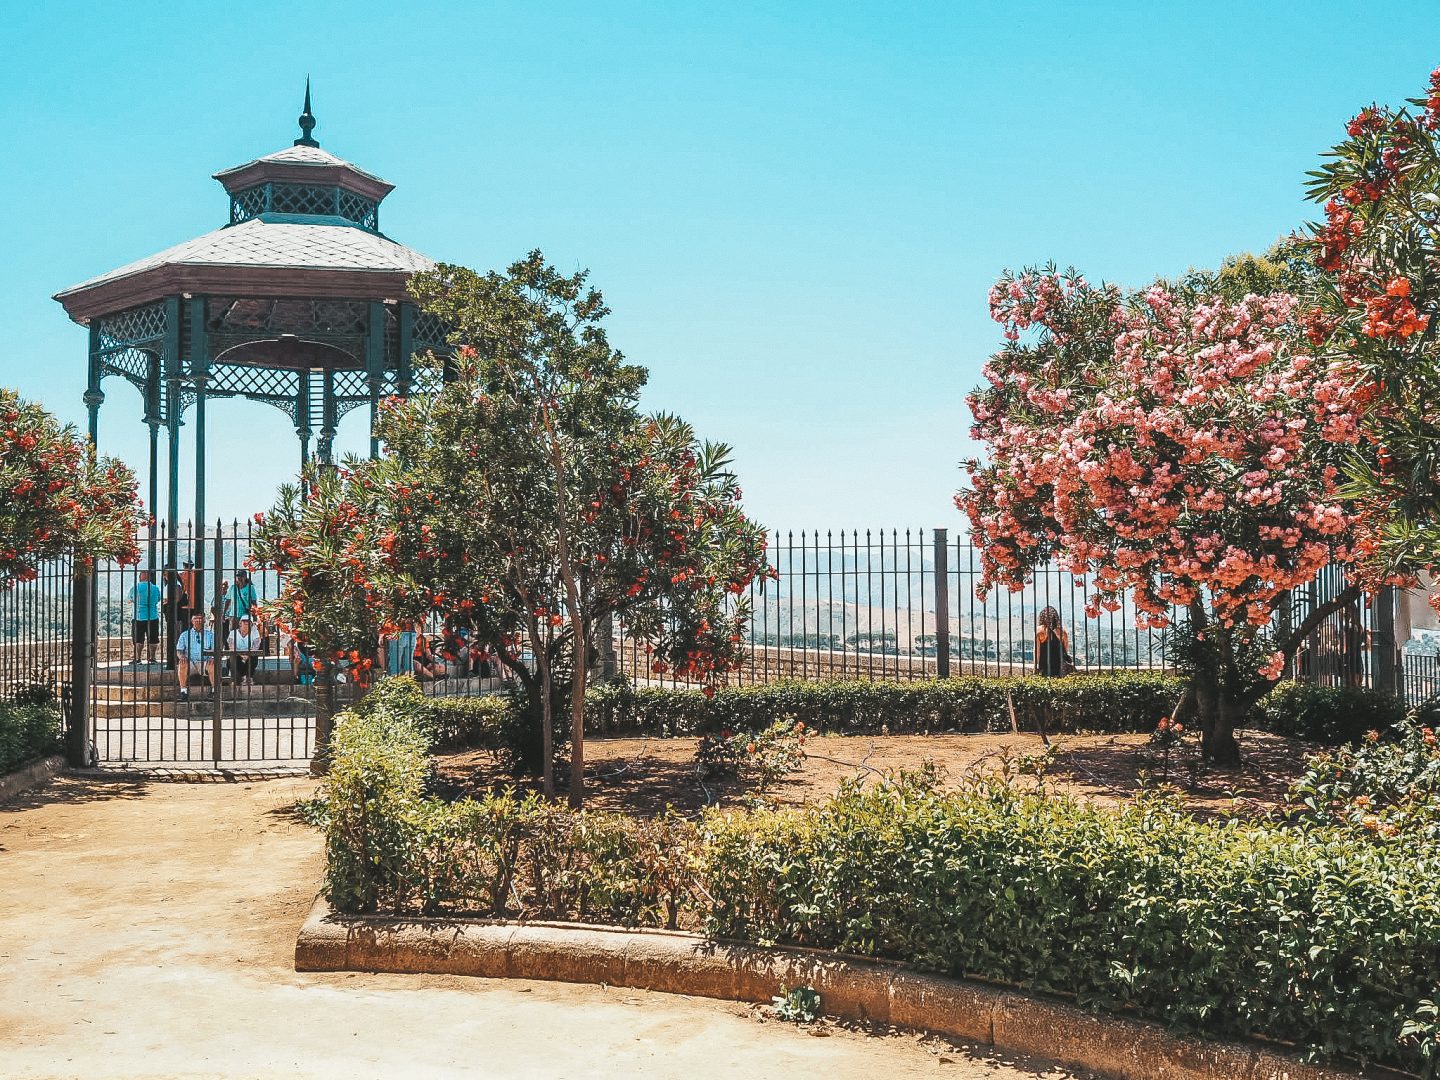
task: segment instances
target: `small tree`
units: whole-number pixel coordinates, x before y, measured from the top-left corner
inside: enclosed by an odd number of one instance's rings
[[[1352,389],[1343,369],[1315,360],[1293,318],[1297,302],[1285,292],[1230,301],[1215,294],[1220,284],[1206,276],[1129,295],[1050,268],[1004,276],[991,292],[991,314],[1003,327],[1007,344],[985,367],[988,385],[972,393],[973,434],[990,448],[990,462],[967,462],[970,485],[957,496],[982,555],[981,594],[996,584],[1022,589],[1038,565],[1051,558],[1093,582],[1087,615],[1118,609],[1128,594],[1143,625],[1165,626],[1178,608],[1187,622],[1183,660],[1190,669],[1208,759],[1222,764],[1239,760],[1233,729],[1279,676],[1286,661],[1322,618],[1360,595],[1352,586],[1285,635],[1271,634],[1272,617],[1289,589],[1307,582],[1328,562],[1351,562],[1358,512],[1338,491],[1340,452],[1358,439]]]
[[[1325,222],[1311,227],[1310,252],[1326,279],[1303,316],[1313,341],[1344,373],[1362,410],[1363,439],[1348,467],[1350,491],[1372,511],[1373,528],[1361,540],[1370,579],[1433,570],[1440,565],[1440,303],[1440,69],[1432,72],[1425,95],[1400,108],[1371,105],[1348,122],[1346,139],[1332,149],[1310,182],[1309,196],[1324,205]]]
[[[70,426],[63,426],[41,406],[24,401],[12,390],[0,388],[0,590],[34,578],[43,562],[71,552],[84,563],[107,558],[130,564],[138,561],[136,480],[132,472],[115,458],[97,457],[92,446]]]
[[[317,487],[312,500],[320,531],[303,534],[285,520],[274,540],[334,565],[349,581],[335,599],[323,599],[302,580],[289,579],[285,601],[328,608],[326,616],[368,636],[367,620],[398,621],[439,613],[466,624],[516,672],[539,737],[522,746],[524,764],[541,772],[546,793],[553,794],[554,714],[569,705],[570,798],[583,800],[584,695],[598,631],[620,617],[632,635],[650,642],[656,672],[672,671],[702,683],[707,692],[738,662],[749,611],[742,594],[756,576],[766,572],[763,531],[744,517],[726,446],[698,443],[690,427],[670,416],[643,417],[636,404],[646,374],[610,347],[601,323],[608,311],[599,292],[585,288],[586,275],[560,276],[537,251],[502,275],[446,266],[416,278],[412,287],[428,308],[453,326],[457,355],[438,394],[385,402],[377,430],[386,450],[379,462],[350,462],[331,488]]]

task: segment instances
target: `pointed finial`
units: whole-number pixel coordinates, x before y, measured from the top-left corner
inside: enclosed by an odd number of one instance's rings
[[[303,110],[298,122],[302,133],[301,137],[293,141],[295,146],[319,147],[319,142],[312,137],[312,132],[317,123],[311,109],[310,79],[307,75]]]

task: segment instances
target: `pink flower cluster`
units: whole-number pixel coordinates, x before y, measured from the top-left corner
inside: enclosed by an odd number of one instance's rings
[[[1336,447],[1357,442],[1356,375],[1311,356],[1294,299],[1287,295],[1249,296],[1236,304],[1209,297],[1196,301],[1158,285],[1130,297],[1111,287],[1091,287],[1076,275],[1030,271],[1003,279],[991,291],[991,312],[1010,343],[985,366],[987,385],[971,396],[974,435],[990,447],[990,463],[969,462],[970,487],[956,496],[982,552],[983,589],[999,584],[1018,589],[1037,562],[1053,557],[1074,575],[1089,574],[1096,586],[1089,613],[1116,609],[1127,592],[1151,625],[1163,625],[1170,607],[1204,599],[1223,624],[1265,625],[1282,593],[1309,580],[1328,562],[1350,560],[1355,514],[1337,492]],[[1025,329],[1035,330],[1030,344],[1017,343]]]

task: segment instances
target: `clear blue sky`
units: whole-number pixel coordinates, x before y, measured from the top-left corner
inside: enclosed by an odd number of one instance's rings
[[[1300,195],[1303,175],[1361,104],[1414,95],[1440,60],[1440,4],[1277,2],[814,4],[317,3],[252,1],[246,4],[10,4],[0,36],[0,290],[11,326],[0,344],[0,380],[81,422],[85,336],[48,297],[59,289],[223,224],[227,199],[209,174],[290,144],[305,74],[312,74],[321,145],[398,185],[381,212],[386,234],[437,258],[492,269],[537,246],[563,269],[589,267],[612,306],[611,339],[652,373],[645,405],[681,413],[705,435],[733,443],[751,511],[773,528],[960,526],[950,499],[969,445],[964,397],[998,338],[985,313],[985,289],[1002,268],[1051,259],[1129,285],[1267,245],[1311,214]],[[287,419],[263,404],[224,402],[211,407],[210,511],[230,516],[265,507],[298,455]],[[121,380],[107,380],[101,447],[144,463],[140,398]],[[348,417],[341,447],[364,448],[364,411]]]

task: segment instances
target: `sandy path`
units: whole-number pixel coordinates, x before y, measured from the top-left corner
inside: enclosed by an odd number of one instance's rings
[[[836,1029],[824,1039],[776,1022],[761,1023],[748,1006],[621,989],[441,977],[303,974],[293,971],[293,940],[315,891],[321,866],[319,834],[292,820],[286,809],[312,786],[301,779],[249,784],[126,784],[69,778],[0,806],[0,1077],[316,1077],[657,1078],[873,1078],[1072,1078],[1064,1070],[897,1036],[877,1037]]]

